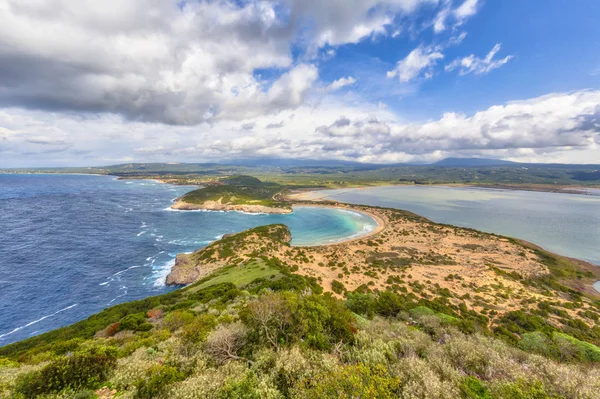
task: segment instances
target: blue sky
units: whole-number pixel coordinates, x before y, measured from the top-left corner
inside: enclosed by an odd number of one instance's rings
[[[431,79],[415,82],[407,88],[391,87],[385,76],[385,71],[392,69],[397,61],[405,57],[418,45],[433,45],[447,41],[454,33],[446,31],[439,35],[426,28],[415,38],[407,32],[396,38],[380,36],[354,44],[345,45],[337,50],[337,55],[322,64],[321,73],[324,80],[334,80],[341,74],[361,77],[352,89],[362,93],[372,101],[382,101],[398,112],[414,115],[418,119],[438,118],[443,112],[456,111],[468,113],[513,100],[535,97],[554,92],[561,92],[600,87],[600,1],[525,1],[511,0],[480,2],[477,13],[454,32],[468,33],[460,45],[448,47],[444,52],[444,62],[472,54],[483,57],[499,42],[502,46],[499,56],[514,55],[513,59],[504,66],[483,75],[472,74],[461,76],[454,72],[446,73],[439,66]],[[430,10],[423,10],[427,16]]]
[[[36,2],[0,0],[0,135],[0,167],[94,165],[128,162],[195,162],[254,157],[334,159],[368,162],[426,162],[448,157],[490,157],[530,162],[600,163],[600,1],[434,0],[227,0],[169,1],[162,0],[98,1],[43,0]]]

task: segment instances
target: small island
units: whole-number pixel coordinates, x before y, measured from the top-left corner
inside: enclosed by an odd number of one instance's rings
[[[263,182],[257,178],[249,176],[239,175],[220,179],[209,183],[203,187],[188,193],[177,199],[171,208],[177,210],[199,210],[222,211],[235,211],[253,213],[284,214],[293,212],[291,206],[287,203],[277,199],[284,187],[278,184]]]

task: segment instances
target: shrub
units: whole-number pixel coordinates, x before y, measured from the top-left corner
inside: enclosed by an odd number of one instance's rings
[[[247,324],[254,328],[260,338],[277,349],[281,343],[285,343],[293,339],[291,335],[293,322],[293,316],[290,304],[291,300],[295,295],[291,293],[269,293],[262,296],[258,299],[248,304],[247,309],[248,311]]]
[[[152,328],[151,324],[146,322],[146,315],[143,313],[139,313],[135,314],[131,314],[124,317],[120,320],[118,324],[117,331],[131,330],[132,331],[148,331]]]
[[[409,311],[410,314],[413,319],[418,319],[424,316],[430,316],[435,314],[435,312],[427,307],[423,306],[419,306],[419,307],[414,308]]]
[[[341,366],[331,371],[323,372],[313,378],[307,378],[302,380],[294,390],[294,397],[307,399],[336,398],[379,398],[377,399],[397,398],[400,385],[400,379],[389,375],[384,367],[378,366],[371,368],[363,364]]]
[[[27,398],[32,398],[44,393],[56,393],[66,389],[76,390],[94,388],[100,383],[107,379],[111,371],[115,369],[117,364],[115,351],[111,348],[94,347],[86,351],[57,359],[38,371],[34,371],[20,376],[17,380],[15,386],[15,391],[22,394]]]
[[[562,360],[570,360],[574,358],[577,359],[592,362],[600,362],[600,348],[594,345],[577,339],[567,334],[554,332],[553,339],[558,348],[559,353]]]
[[[406,302],[404,298],[397,294],[390,291],[384,291],[379,294],[376,304],[375,308],[375,312],[385,317],[394,317],[402,311],[406,310]]]
[[[162,393],[168,385],[184,379],[185,375],[176,368],[168,365],[157,365],[150,368],[147,372],[147,378],[140,381],[137,383],[138,388],[134,399],[150,399],[155,397]]]
[[[259,380],[255,373],[251,372],[247,372],[241,379],[231,378],[227,381],[219,391],[217,395],[217,399],[268,399],[281,398],[282,396],[272,384],[269,384],[264,381]]]
[[[474,377],[467,377],[460,386],[461,392],[465,398],[472,399],[493,399],[488,390],[483,384],[480,380]]]
[[[520,381],[516,382],[508,383],[502,385],[498,390],[497,396],[501,398],[512,399],[556,399],[561,397],[555,396],[549,396],[546,392],[542,384],[538,381]]]
[[[337,294],[341,294],[345,291],[345,287],[344,284],[336,280],[333,280],[331,284],[332,290],[333,292]]]
[[[345,302],[345,305],[348,309],[357,314],[368,317],[369,319],[373,318],[375,310],[376,300],[375,296],[371,294],[364,294],[353,292],[355,293],[349,293]]]
[[[216,325],[216,316],[209,314],[203,314],[198,316],[194,321],[184,326],[181,334],[182,338],[185,343],[196,343],[203,342]]]
[[[558,354],[558,349],[549,337],[544,333],[540,331],[533,332],[522,334],[521,340],[518,342],[518,346],[522,349],[526,351],[537,353],[547,357],[556,358]]]
[[[175,331],[190,323],[194,322],[195,318],[195,314],[190,311],[181,309],[179,310],[175,310],[167,314],[164,318],[162,322],[164,327],[171,331]]]
[[[224,363],[230,360],[242,360],[243,358],[239,356],[239,352],[243,348],[247,341],[247,328],[242,324],[238,322],[237,323],[225,324],[219,325],[208,337],[205,346],[205,351],[218,363]]]

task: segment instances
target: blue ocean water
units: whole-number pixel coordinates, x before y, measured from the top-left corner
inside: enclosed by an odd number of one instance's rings
[[[299,207],[290,215],[252,215],[235,212],[189,212],[168,210],[172,200],[195,187],[174,186],[151,181],[125,181],[106,176],[74,175],[0,175],[0,346],[78,321],[111,305],[167,292],[175,288],[164,286],[164,280],[178,253],[189,252],[204,246],[226,234],[266,224],[284,223],[291,229],[293,245],[313,245],[336,241],[350,236],[362,234],[376,226],[376,222],[365,214],[325,208]]]

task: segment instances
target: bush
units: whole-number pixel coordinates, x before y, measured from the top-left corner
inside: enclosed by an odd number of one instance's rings
[[[123,331],[127,330],[134,331],[148,331],[152,328],[151,324],[146,322],[146,315],[143,313],[138,313],[136,314],[131,314],[124,317],[120,320],[118,324],[117,331]]]
[[[556,346],[548,336],[544,333],[540,331],[536,331],[534,332],[526,333],[522,335],[521,339],[518,343],[518,346],[522,349],[529,352],[533,352],[547,357],[556,358],[558,355],[558,350]]]
[[[369,319],[373,318],[375,310],[376,300],[375,296],[371,294],[364,294],[353,292],[355,293],[349,293],[345,302],[345,305],[348,309],[357,314],[368,317]]]
[[[295,389],[293,397],[309,399],[334,398],[376,398],[380,399],[397,398],[400,387],[400,379],[389,375],[383,366],[376,366],[371,368],[363,364],[357,364],[338,367],[332,371],[323,372],[313,378],[307,378],[302,380]]]
[[[230,360],[243,360],[243,358],[239,356],[239,353],[245,345],[247,341],[247,329],[242,323],[236,322],[238,323],[224,324],[219,325],[208,337],[204,349],[217,363],[225,363]]]
[[[594,345],[577,339],[567,334],[554,332],[553,339],[558,349],[562,360],[570,360],[575,359],[592,362],[600,362],[600,348]]]
[[[172,332],[177,330],[188,324],[193,323],[196,317],[194,313],[190,311],[186,310],[174,310],[166,315],[163,320],[163,326]]]
[[[375,309],[376,313],[385,317],[393,317],[397,316],[400,312],[406,310],[406,302],[404,298],[397,294],[390,291],[384,291],[379,294],[376,304]]]
[[[460,386],[461,392],[465,398],[472,399],[493,399],[488,390],[483,384],[480,380],[474,377],[467,377]]]
[[[435,314],[435,312],[427,307],[423,306],[419,306],[419,307],[414,308],[409,311],[410,314],[413,319],[418,319],[424,316],[430,316]]]
[[[199,343],[204,341],[212,330],[216,325],[216,317],[211,314],[202,314],[196,318],[193,322],[184,326],[182,332],[182,338],[185,343]]]
[[[95,347],[86,351],[57,359],[38,371],[34,371],[20,376],[15,383],[15,392],[21,393],[27,398],[33,398],[40,394],[51,393],[56,393],[66,389],[79,390],[93,388],[107,379],[111,371],[115,369],[117,364],[115,351],[111,348]]]
[[[218,393],[218,399],[263,399],[278,398],[282,397],[275,387],[265,383],[257,378],[256,374],[252,372],[248,372],[240,379],[230,378],[223,386]]]
[[[333,280],[331,284],[332,290],[334,293],[342,295],[341,294],[345,291],[345,287],[344,284],[336,280]]]
[[[135,397],[137,399],[150,399],[155,397],[162,393],[167,386],[175,382],[182,381],[186,376],[176,368],[168,365],[157,365],[150,368],[147,372],[147,378],[138,382],[138,388]]]

